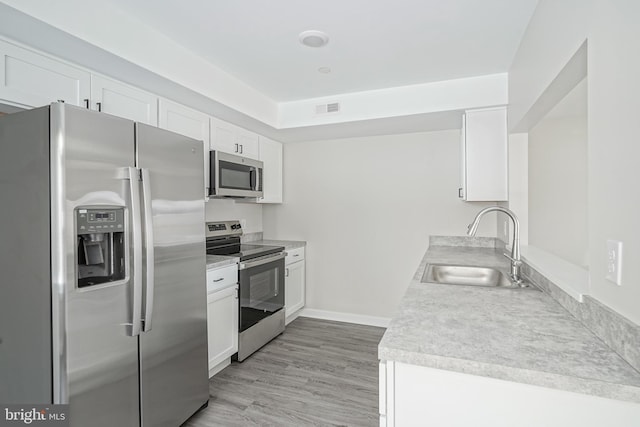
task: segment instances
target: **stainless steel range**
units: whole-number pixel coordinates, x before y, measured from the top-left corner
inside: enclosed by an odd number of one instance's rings
[[[240,257],[239,272],[239,336],[238,353],[235,359],[241,362],[264,345],[283,332],[285,328],[284,293],[284,286],[285,256],[284,247],[246,244],[242,244],[240,237],[243,233],[240,221],[226,221],[222,222],[209,222],[206,226],[206,246],[208,255],[226,255]]]

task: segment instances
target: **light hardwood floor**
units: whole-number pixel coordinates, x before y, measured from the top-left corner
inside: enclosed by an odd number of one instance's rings
[[[378,409],[378,371],[377,346],[384,332],[382,328],[305,318],[298,318],[288,325],[285,332],[241,363],[234,362],[210,380],[210,395],[209,406],[191,418],[184,427],[245,426],[379,426]]]

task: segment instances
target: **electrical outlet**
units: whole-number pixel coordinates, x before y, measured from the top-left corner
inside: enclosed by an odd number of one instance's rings
[[[622,255],[623,245],[621,241],[607,240],[607,273],[605,277],[609,280],[620,286],[621,284]]]
[[[246,226],[247,222],[246,219],[240,219],[240,224],[243,230],[246,230]]]

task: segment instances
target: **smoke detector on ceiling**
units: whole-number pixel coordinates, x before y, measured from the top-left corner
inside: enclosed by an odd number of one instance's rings
[[[306,46],[315,48],[324,46],[328,43],[329,39],[328,35],[322,31],[312,30],[308,30],[310,31],[305,31],[299,34],[299,40],[302,44]]]

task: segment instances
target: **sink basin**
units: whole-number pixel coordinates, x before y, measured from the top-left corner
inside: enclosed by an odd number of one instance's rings
[[[428,264],[421,281],[423,283],[433,283],[457,285],[464,285],[490,287],[500,287],[504,288],[521,289],[520,285],[513,284],[509,277],[497,269],[485,267],[464,266],[433,264]]]

